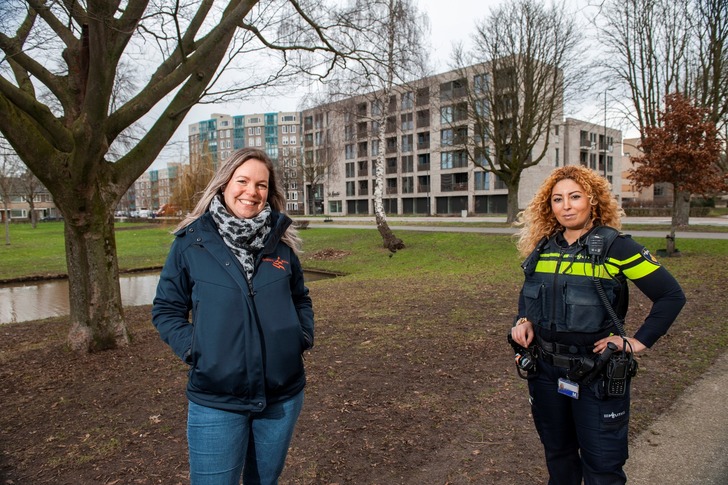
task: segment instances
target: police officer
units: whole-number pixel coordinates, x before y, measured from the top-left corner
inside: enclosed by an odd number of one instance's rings
[[[517,246],[524,260],[525,281],[519,295],[518,314],[510,335],[516,343],[535,350],[537,364],[528,381],[534,423],[544,447],[550,485],[593,484],[626,484],[623,466],[628,456],[629,378],[636,371],[632,355],[652,346],[669,328],[685,303],[685,296],[677,281],[650,254],[648,250],[627,236],[619,234],[621,211],[605,179],[584,166],[566,166],[555,169],[543,183],[525,211],[518,216],[521,224]],[[622,327],[627,305],[627,278],[653,302],[650,312],[631,338]]]

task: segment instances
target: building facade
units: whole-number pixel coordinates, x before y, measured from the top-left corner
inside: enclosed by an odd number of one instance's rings
[[[205,157],[210,157],[214,170],[220,162],[230,156],[235,150],[245,147],[253,147],[263,149],[273,161],[286,194],[287,210],[290,214],[304,214],[304,202],[302,186],[301,157],[301,117],[299,112],[276,112],[241,115],[213,114],[211,119],[188,125],[188,138],[190,163],[193,168],[202,163]]]
[[[467,86],[478,85],[479,70],[455,70],[413,83],[405,88],[399,88],[386,100],[363,95],[303,111],[304,163],[316,163],[322,157],[316,153],[332,152],[333,163],[327,166],[327,174],[321,181],[305,190],[315,192],[327,215],[374,214],[375,162],[380,149],[384,151],[384,210],[389,214],[453,215],[506,213],[508,190],[504,182],[471,161],[468,152],[475,153],[473,119],[468,115]],[[561,120],[561,111],[557,109],[559,121],[551,127],[552,132],[536,140],[532,153],[546,152],[544,158],[536,165],[525,170],[521,179],[518,197],[519,207],[525,207],[543,180],[555,166],[581,164],[606,174],[618,196],[621,189],[621,171],[614,161],[621,162],[621,132],[573,119]],[[379,134],[380,129],[384,130],[383,147]]]

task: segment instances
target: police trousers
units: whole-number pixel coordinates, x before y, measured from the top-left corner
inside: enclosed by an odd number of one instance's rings
[[[600,399],[595,393],[596,383],[586,386],[580,386],[578,399],[557,393],[558,379],[565,376],[567,370],[549,364],[540,359],[537,374],[529,378],[529,388],[533,419],[544,448],[549,477],[549,485],[582,485],[582,478],[585,485],[622,485],[627,482],[623,467],[628,457],[628,430],[630,399],[629,386],[625,396]]]

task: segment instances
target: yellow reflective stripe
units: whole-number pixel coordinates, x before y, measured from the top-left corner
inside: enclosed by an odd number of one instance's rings
[[[660,266],[652,263],[646,260],[644,260],[636,265],[629,268],[623,268],[623,272],[628,279],[633,280],[639,279],[648,275],[657,270]]]
[[[619,273],[619,268],[611,264],[605,265],[592,265],[591,262],[573,262],[566,260],[561,262],[559,269],[559,274],[566,274],[578,276],[586,276],[590,277],[594,275],[597,277],[605,279],[612,279],[610,275],[615,275]],[[535,271],[539,273],[545,273],[554,274],[556,270],[557,261],[547,261],[539,260],[536,266]]]
[[[609,262],[618,266],[624,266],[641,258],[643,256],[642,255],[638,253],[625,260],[618,260],[615,258],[608,258]]]

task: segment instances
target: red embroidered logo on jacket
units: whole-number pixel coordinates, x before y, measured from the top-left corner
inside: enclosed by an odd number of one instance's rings
[[[278,269],[285,270],[285,265],[290,263],[287,261],[283,260],[279,257],[278,256],[275,260],[271,258],[263,258],[262,262],[263,261],[272,263],[272,266]]]

